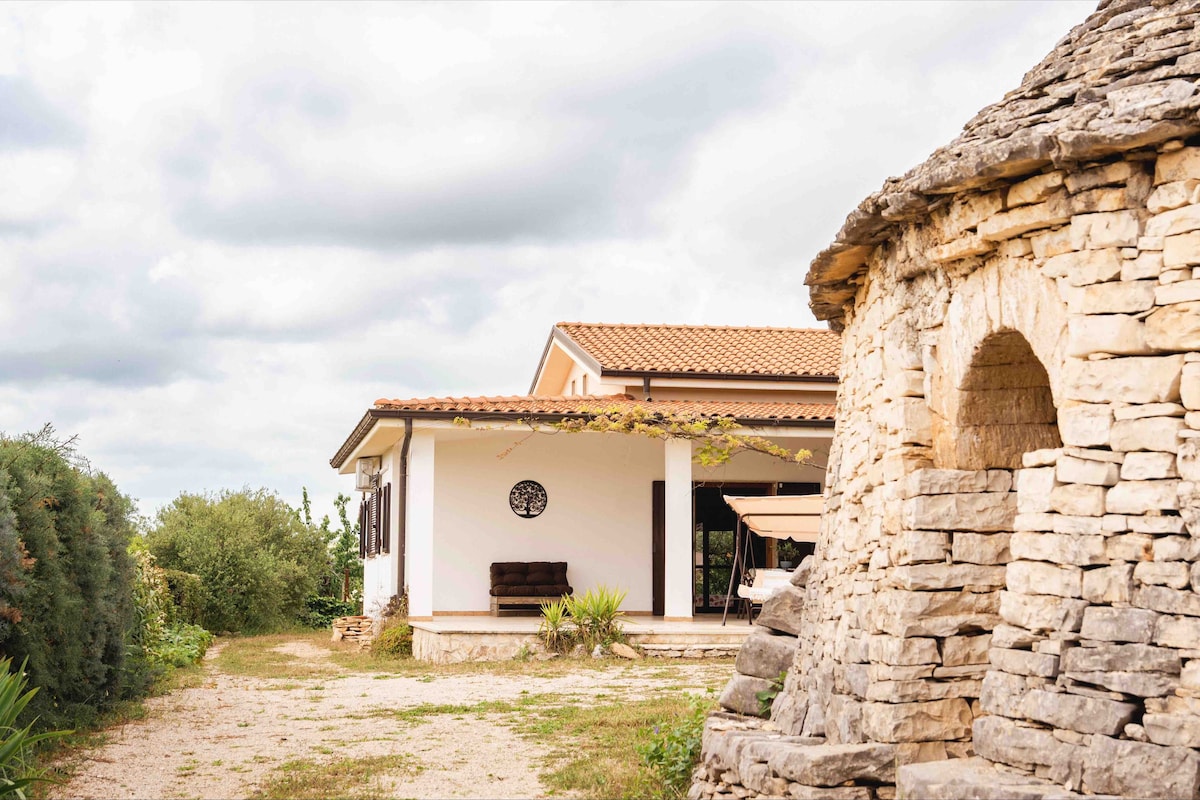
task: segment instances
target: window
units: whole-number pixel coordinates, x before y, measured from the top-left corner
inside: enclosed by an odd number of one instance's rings
[[[588,387],[587,380],[588,376],[585,374],[581,376],[582,386],[582,394],[587,396],[588,392]]]
[[[572,396],[577,394],[576,387],[576,381],[572,380],[570,384],[570,393]]]
[[[365,558],[389,552],[390,538],[390,494],[391,484],[389,483],[377,489],[365,498],[360,505],[359,524],[360,558]]]

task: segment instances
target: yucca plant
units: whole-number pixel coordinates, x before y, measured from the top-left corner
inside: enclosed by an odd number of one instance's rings
[[[542,618],[539,625],[538,636],[549,651],[561,653],[565,652],[573,646],[576,640],[576,631],[567,609],[568,596],[561,599],[552,601],[544,601],[540,606]]]
[[[33,762],[33,748],[41,741],[66,735],[70,731],[51,731],[38,734],[32,734],[33,721],[23,727],[17,727],[17,721],[25,708],[38,691],[36,687],[26,691],[25,663],[15,672],[11,672],[11,658],[0,659],[0,742],[0,798],[12,797],[25,800],[25,789],[35,782],[47,780]]]
[[[598,645],[606,646],[625,638],[619,620],[625,614],[619,609],[627,594],[625,590],[611,589],[602,585],[579,596],[564,596],[563,602],[567,611],[578,630],[579,639],[589,651]]]

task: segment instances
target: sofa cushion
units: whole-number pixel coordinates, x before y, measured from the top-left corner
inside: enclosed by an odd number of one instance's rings
[[[555,597],[574,592],[567,580],[567,562],[495,562],[490,565],[491,595],[499,597],[518,596]]]

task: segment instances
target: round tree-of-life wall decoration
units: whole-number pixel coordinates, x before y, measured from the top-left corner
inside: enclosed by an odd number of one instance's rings
[[[531,480],[522,480],[514,485],[510,492],[509,499],[510,506],[514,513],[523,518],[533,518],[539,516],[547,506],[548,498],[545,488],[538,482]]]

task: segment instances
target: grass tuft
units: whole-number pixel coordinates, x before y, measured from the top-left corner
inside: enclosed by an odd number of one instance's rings
[[[265,780],[251,797],[257,800],[332,800],[339,797],[348,800],[383,800],[389,797],[387,778],[418,774],[423,768],[413,756],[406,754],[385,755],[324,761],[302,759],[285,762]]]

